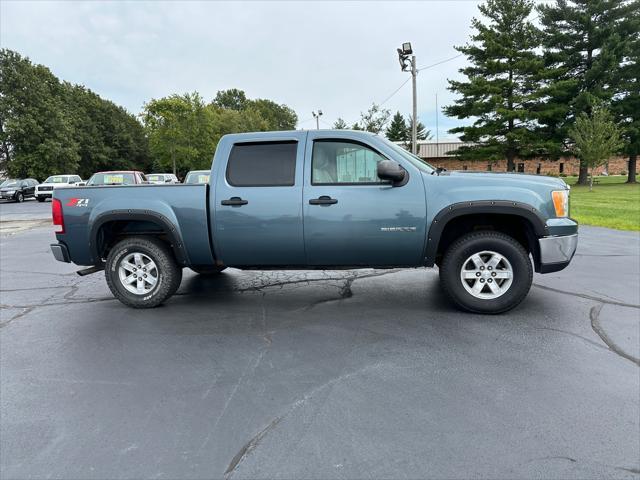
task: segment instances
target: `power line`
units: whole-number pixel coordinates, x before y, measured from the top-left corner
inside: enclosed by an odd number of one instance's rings
[[[398,93],[403,86],[410,80],[411,80],[411,77],[409,77],[395,90],[383,101],[378,105],[381,106],[383,105],[389,100],[397,93]]]
[[[437,62],[433,64],[418,68],[418,71],[431,68],[447,62],[451,61],[464,55],[465,54],[461,53],[459,54],[444,60]]]

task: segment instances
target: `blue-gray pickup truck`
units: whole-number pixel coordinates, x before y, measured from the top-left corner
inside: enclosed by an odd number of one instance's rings
[[[231,134],[219,140],[207,184],[61,188],[54,191],[52,208],[57,240],[51,247],[55,259],[90,267],[78,273],[84,274],[104,269],[109,288],[119,300],[130,307],[155,307],[169,298],[179,287],[184,266],[202,274],[217,274],[228,267],[243,269],[297,269],[410,268],[438,266],[442,289],[454,303],[465,310],[481,313],[502,313],[521,303],[531,287],[533,271],[549,274],[567,267],[577,247],[577,223],[569,218],[569,187],[560,179],[520,174],[453,172],[441,171],[380,136],[358,131],[319,130]]]

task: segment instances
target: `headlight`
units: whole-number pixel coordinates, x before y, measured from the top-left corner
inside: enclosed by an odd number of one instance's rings
[[[561,190],[557,191],[552,191],[552,198],[555,211],[557,217],[568,217],[569,213],[569,190]]]

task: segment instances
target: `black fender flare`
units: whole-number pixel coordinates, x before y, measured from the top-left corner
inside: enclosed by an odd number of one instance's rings
[[[438,212],[432,221],[429,230],[425,250],[425,258],[426,266],[431,267],[435,264],[436,256],[438,247],[442,233],[448,222],[455,218],[472,214],[494,214],[515,215],[527,220],[532,227],[534,235],[538,238],[548,235],[548,230],[545,219],[537,209],[526,203],[498,200],[485,200],[481,201],[463,202],[456,203],[444,208]],[[533,251],[534,259],[536,258],[536,251]],[[537,242],[534,248],[537,248]]]
[[[188,265],[189,261],[186,249],[180,232],[177,226],[166,216],[152,210],[136,209],[125,209],[121,210],[112,210],[106,211],[98,215],[93,222],[89,234],[89,245],[92,257],[95,263],[101,263],[101,256],[98,247],[98,234],[103,226],[108,223],[114,221],[145,221],[154,223],[160,226],[170,240],[173,252],[179,265]]]

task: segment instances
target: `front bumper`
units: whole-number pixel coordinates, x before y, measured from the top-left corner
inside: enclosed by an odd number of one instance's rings
[[[540,261],[540,273],[549,273],[559,271],[563,269],[569,264],[575,253],[578,242],[578,234],[544,237],[539,239]]]
[[[57,243],[50,245],[51,250],[54,257],[57,261],[69,263],[71,262],[68,249],[67,249],[66,245]]]

